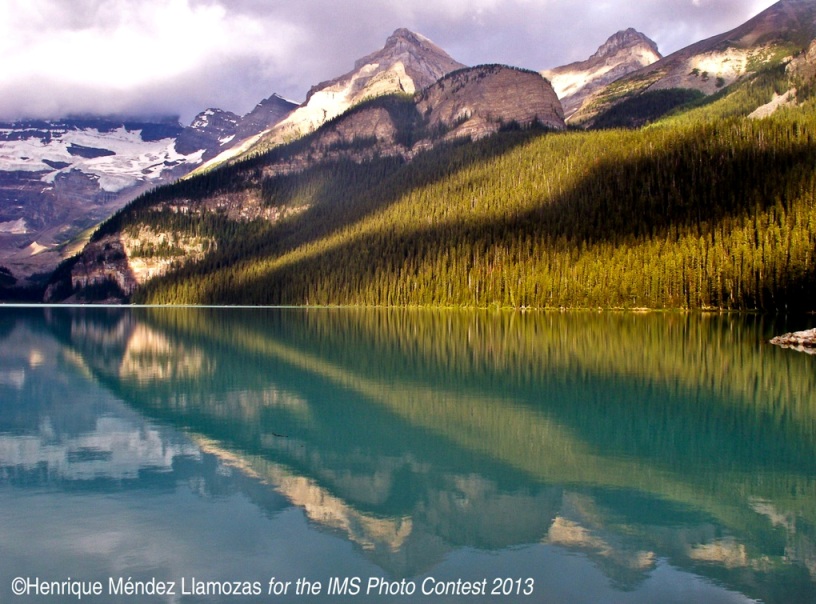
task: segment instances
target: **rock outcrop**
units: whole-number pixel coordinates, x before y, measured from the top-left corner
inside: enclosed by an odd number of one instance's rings
[[[794,332],[778,336],[770,340],[770,343],[784,348],[788,348],[809,354],[816,354],[816,329]]]
[[[526,127],[536,124],[555,129],[565,129],[563,109],[553,88],[545,78],[535,72],[499,65],[486,65],[457,71],[443,78],[420,93],[417,99],[418,112],[427,120],[425,126],[430,132],[445,130],[449,138],[465,136],[476,139],[489,135],[504,127],[515,125]]]

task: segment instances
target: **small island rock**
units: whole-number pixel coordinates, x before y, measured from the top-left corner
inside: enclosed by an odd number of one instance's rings
[[[810,354],[816,354],[816,329],[794,332],[778,336],[770,340],[770,343]]]

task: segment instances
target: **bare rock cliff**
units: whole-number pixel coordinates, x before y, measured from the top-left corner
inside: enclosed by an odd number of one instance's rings
[[[450,130],[449,136],[456,137],[466,135],[474,139],[483,137],[512,124],[526,127],[535,123],[555,129],[565,128],[563,109],[550,83],[538,73],[499,65],[489,65],[460,70],[449,75],[423,91],[418,97],[418,110],[427,121],[427,128],[431,131],[438,129]]]

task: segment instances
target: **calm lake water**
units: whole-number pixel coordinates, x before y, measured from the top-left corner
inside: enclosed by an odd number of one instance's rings
[[[655,314],[259,309],[0,308],[0,602],[420,602],[667,603],[816,602],[816,357],[769,346],[766,339],[783,330],[813,327],[805,319],[794,325],[759,317]]]

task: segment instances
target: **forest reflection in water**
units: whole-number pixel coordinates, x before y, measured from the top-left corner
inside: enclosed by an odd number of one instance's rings
[[[7,485],[42,484],[35,467],[76,480],[99,471],[146,478],[133,464],[173,471],[212,459],[221,473],[201,472],[202,484],[223,484],[227,474],[259,509],[300,508],[311,529],[339,536],[378,571],[397,578],[425,576],[474,551],[512,558],[523,548],[546,546],[587,561],[607,578],[610,594],[636,594],[654,590],[667,565],[711,586],[703,600],[733,602],[728,593],[771,602],[811,601],[816,591],[816,380],[812,358],[765,344],[779,326],[757,316],[655,313],[524,313],[351,309],[193,309],[47,308],[4,311],[0,335],[7,343],[23,337],[49,338],[61,363],[125,402],[127,410],[153,427],[140,432],[173,443],[147,449],[164,452],[162,459],[105,441],[101,433],[122,435],[122,419],[103,412],[91,431],[71,427],[80,414],[20,396],[15,413],[6,407],[0,427],[0,462]],[[0,386],[23,393],[18,376],[31,371],[5,354]],[[25,462],[19,438],[39,439],[37,463]],[[65,443],[64,450],[47,449],[47,440]],[[18,356],[26,344],[14,342]]]

